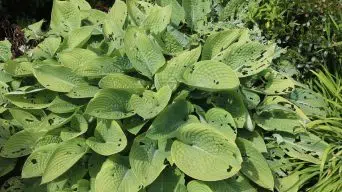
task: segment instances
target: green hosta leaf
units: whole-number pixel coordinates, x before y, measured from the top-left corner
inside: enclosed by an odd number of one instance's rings
[[[21,173],[22,178],[28,178],[42,176],[50,158],[53,154],[55,150],[58,146],[57,144],[47,144],[49,145],[42,146],[34,150],[31,154],[26,160],[22,170],[22,175]]]
[[[251,131],[245,130],[241,129],[243,130],[239,130],[239,137],[251,141],[249,142],[253,143],[254,148],[255,148],[261,153],[267,153],[267,149],[263,136],[259,134],[259,131]]]
[[[187,67],[197,61],[200,55],[201,51],[201,47],[196,48],[190,51],[185,51],[176,56],[169,61],[167,63],[158,73],[156,73],[154,81],[156,86],[158,90],[159,89],[164,86],[167,85],[173,90],[175,90],[178,86],[179,82],[182,78],[182,76]]]
[[[162,173],[159,176],[152,184],[148,186],[147,191],[148,192],[154,192],[158,191],[169,192],[182,192],[182,187],[184,187],[185,182],[184,175],[182,172],[177,169],[174,169],[170,167],[166,167]]]
[[[127,7],[126,5],[123,1],[119,0],[115,2],[113,6],[110,10],[104,22],[103,29],[104,34],[105,38],[109,41],[109,50],[113,52],[113,49],[118,49],[123,47],[124,46],[123,42],[125,33],[124,34],[123,26],[126,20],[127,14]]]
[[[160,174],[165,167],[164,161],[167,156],[162,150],[158,150],[157,142],[148,138],[143,135],[140,135],[135,139],[130,152],[129,156],[129,160],[131,167],[132,171],[137,178],[145,187],[151,184]]]
[[[9,74],[4,71],[3,65],[0,65],[0,81],[4,83],[7,83],[13,81],[13,77]]]
[[[40,122],[36,117],[27,111],[21,110],[22,109],[17,109],[11,108],[13,109],[9,109],[9,111],[14,119],[24,128],[36,128],[34,127],[39,126]]]
[[[77,47],[81,47],[89,40],[94,29],[94,27],[92,26],[86,26],[79,28],[72,31],[71,32],[68,36],[67,38],[67,42],[66,44],[68,48],[72,49]]]
[[[248,90],[242,89],[241,92],[243,96],[243,99],[245,104],[248,109],[255,109],[259,104],[261,100],[259,95],[256,93]]]
[[[11,159],[0,157],[0,177],[4,176],[9,173],[15,168],[17,161],[17,159]]]
[[[145,29],[150,31],[155,34],[157,34],[163,31],[167,26],[170,22],[172,10],[172,6],[170,4],[169,6],[161,7],[157,6],[153,6],[149,12],[149,13],[146,18],[143,22],[142,25]]]
[[[58,97],[56,97],[50,104],[48,108],[48,110],[54,113],[68,113],[73,112],[79,108],[80,107],[78,103],[74,100],[72,100],[68,98],[60,96]]]
[[[73,88],[70,92],[65,95],[71,98],[90,98],[94,97],[96,93],[100,90],[99,88],[95,86],[91,86],[86,84],[84,84]]]
[[[157,39],[156,39],[159,45],[163,50],[164,54],[173,55],[177,56],[176,55],[181,53],[184,49],[185,48],[189,48],[189,37],[185,34],[181,32],[175,28],[171,26],[168,26],[166,30],[158,36],[157,35]]]
[[[129,117],[134,115],[134,111],[133,113],[132,110],[131,106],[129,106],[129,102],[131,95],[131,93],[124,91],[120,90],[108,89],[103,89],[98,92],[95,96],[89,103],[86,109],[86,113],[95,117],[107,119],[121,119]]]
[[[43,175],[42,179],[42,183],[46,183],[51,181],[55,179],[64,173],[69,169],[76,163],[87,153],[88,149],[87,145],[85,143],[85,139],[80,138],[77,138],[64,142],[57,147],[59,148],[57,148],[49,159],[48,163]]]
[[[290,94],[289,99],[301,109],[305,114],[309,116],[313,116],[326,117],[327,115],[327,110],[328,106],[323,97],[316,93],[308,89],[297,88]]]
[[[3,40],[5,41],[0,41],[0,62],[5,62],[11,59],[12,57],[11,47],[11,43],[7,40]]]
[[[205,181],[215,181],[225,179],[233,176],[240,170],[242,159],[239,150],[232,139],[228,139],[214,128],[207,124],[195,123],[191,123],[181,128],[180,129],[176,140],[172,143],[171,152],[172,158],[179,169],[181,169],[184,173],[193,178]]]
[[[25,186],[23,182],[22,178],[18,177],[20,176],[14,176],[16,177],[12,177],[6,181],[4,183],[1,187],[0,190],[2,192],[13,192],[11,191],[18,192],[23,192],[25,188]]]
[[[111,20],[113,24],[120,28],[123,28],[127,15],[127,7],[124,1],[118,0],[117,2],[116,0],[113,6],[110,10],[107,16],[107,20]]]
[[[248,36],[248,30],[244,29],[232,29],[216,33],[208,37],[203,47],[202,56],[202,60],[210,60],[210,59],[218,57],[225,50],[230,46],[240,40],[240,38],[245,37],[243,36]]]
[[[193,111],[192,106],[189,102],[182,100],[180,100],[168,106],[165,110],[161,112],[158,116],[152,123],[152,124],[147,132],[147,137],[151,138],[156,140],[159,139],[171,138],[175,136],[175,133],[179,127],[186,123],[186,122],[188,118],[188,114],[192,112]]]
[[[97,174],[95,182],[95,192],[128,192],[139,191],[142,187],[138,180],[129,167],[127,158],[119,156],[111,156],[104,162],[99,173]]]
[[[70,68],[74,71],[78,70],[78,69],[83,67],[85,63],[98,57],[96,53],[87,49],[76,48],[72,50],[67,50],[60,53],[58,55],[59,60],[63,66]]]
[[[120,58],[116,57],[108,57],[104,56],[102,57],[98,57],[83,63],[83,66],[76,69],[75,72],[77,74],[88,77],[101,77],[107,75],[111,73],[122,72],[122,70],[120,64]]]
[[[171,18],[171,22],[176,26],[178,26],[181,21],[182,23],[185,19],[185,11],[183,7],[181,6],[177,0],[159,0],[158,3],[162,6],[164,7],[168,5],[171,5],[172,9]]]
[[[70,124],[64,127],[61,131],[60,135],[61,139],[65,141],[68,140],[75,138],[83,134],[87,131],[88,127],[88,124],[86,120],[82,115],[77,114],[75,115],[74,115],[70,122]]]
[[[151,78],[158,70],[160,68],[165,64],[165,59],[160,49],[145,33],[145,32],[135,27],[131,27],[127,30],[124,41],[126,53],[134,68],[145,76]]]
[[[142,93],[145,89],[146,84],[147,84],[144,80],[132,77],[124,74],[118,73],[112,73],[114,74],[110,74],[101,79],[99,83],[99,87],[104,89],[108,88],[112,89],[119,90],[127,91],[133,93]]]
[[[27,40],[33,40],[31,39],[37,40],[41,38],[44,34],[43,30],[42,32],[42,28],[44,21],[43,19],[39,21],[28,26],[24,30],[25,36]]]
[[[237,128],[234,120],[231,114],[225,110],[224,109],[216,108],[211,108],[205,115],[205,117],[208,123],[225,136],[230,140],[235,140],[237,132]]]
[[[38,81],[46,88],[53,91],[60,92],[68,92],[72,90],[75,87],[79,85],[86,84],[86,82],[80,77],[75,74],[68,68],[62,66],[46,65],[42,65],[34,69],[34,74]]]
[[[184,10],[186,10],[185,13],[185,19],[188,26],[195,30],[199,29],[205,25],[206,25],[207,19],[207,15],[211,10],[211,1],[207,0],[183,0],[182,3]]]
[[[54,129],[62,127],[62,126],[71,121],[71,120],[75,114],[74,113],[58,114],[51,113],[46,117],[44,118],[42,124],[45,125],[44,129],[49,130],[54,130]]]
[[[171,97],[172,91],[168,86],[164,86],[156,92],[153,92],[148,90],[144,91],[143,95],[133,95],[131,98],[130,103],[136,113],[145,119],[150,119],[158,115],[167,105]]]
[[[282,95],[290,93],[294,90],[295,86],[293,80],[288,77],[277,72],[271,69],[268,69],[251,78],[241,80],[242,84],[243,84],[248,88],[254,91],[262,93],[269,95]]]
[[[47,182],[46,189],[47,187],[47,192],[53,192],[61,190],[66,190],[69,192],[68,190],[74,185],[77,185],[78,181],[86,176],[87,172],[86,165],[85,167],[86,162],[86,158],[83,158],[75,164],[67,171],[63,174],[54,180],[48,183]]]
[[[285,99],[280,97],[267,97],[264,102],[264,104],[257,108],[257,113],[254,114],[254,119],[257,125],[264,129],[268,131],[281,131],[286,132],[293,133],[300,129],[305,121],[302,120],[307,120],[307,118],[303,112],[297,107]]]
[[[56,96],[56,94],[55,93],[48,90],[42,89],[32,89],[34,90],[26,91],[16,91],[8,93],[4,96],[12,103],[17,106],[24,109],[40,109],[48,107],[52,101],[53,101]]]
[[[61,42],[61,38],[59,37],[51,36],[47,38],[42,42],[34,49],[32,51],[32,56],[34,59],[45,58],[47,59],[52,58],[54,57],[59,47]]]
[[[1,148],[0,155],[2,157],[9,158],[13,158],[22,157],[27,155],[31,153],[35,144],[36,141],[46,133],[42,132],[35,131],[31,129],[27,129],[19,132],[18,132],[10,137],[4,144]]]
[[[64,34],[68,33],[68,32],[78,28],[81,26],[81,14],[78,3],[75,1],[65,1],[55,0],[53,3],[52,11],[51,16],[51,20],[50,25],[51,29],[62,34]]]
[[[143,120],[140,116],[136,115],[129,118],[123,119],[123,128],[129,132],[134,135],[137,135],[143,127],[148,121],[147,120]]]
[[[97,153],[106,156],[112,155],[121,151],[126,147],[127,143],[127,139],[120,126],[116,121],[104,120],[99,120],[95,130],[94,136],[96,137],[92,137],[88,138],[86,142],[89,147]]]
[[[7,73],[11,74],[13,76],[18,77],[31,76],[33,71],[32,64],[31,62],[20,62],[13,60],[9,61],[7,61],[4,65],[4,69],[5,69]]]
[[[103,22],[106,18],[107,14],[105,12],[95,9],[89,9],[91,10],[86,10],[81,12],[81,18],[82,16],[83,20],[85,20],[89,21],[91,24],[95,25],[99,25],[103,23]]]
[[[289,134],[284,134],[280,135],[278,134],[274,134],[274,137],[276,137],[278,143],[285,153],[291,157],[314,163],[316,164],[320,164],[321,162],[320,160],[324,152],[329,145],[324,141],[318,137],[312,134],[308,133],[301,133],[294,136]]]
[[[100,155],[96,153],[92,153],[90,159],[89,157],[88,164],[89,176],[93,179],[94,179],[100,170],[102,165],[107,158],[107,157]]]
[[[228,66],[223,63],[215,61],[201,61],[188,67],[185,71],[183,75],[183,82],[188,85],[202,90],[211,91],[223,91],[228,90],[235,89],[240,85],[239,80],[234,71]]]
[[[217,55],[214,59],[225,63],[231,67],[232,69],[236,71],[239,77],[245,77],[257,74],[258,73],[269,67],[271,63],[275,53],[275,44],[269,45],[264,45],[260,43],[256,42],[251,42],[244,44],[237,44],[231,45],[228,49]]]
[[[220,181],[211,182],[207,182],[195,180],[189,182],[187,186],[187,188],[188,192],[239,192],[257,192],[257,189],[256,189],[249,183],[247,179],[246,179],[242,176],[238,174],[236,177],[230,178],[226,180]]]
[[[237,140],[237,145],[238,145],[242,155],[244,161],[243,161],[242,165],[241,172],[254,182],[260,186],[267,189],[272,190],[273,190],[274,186],[274,181],[272,173],[268,165],[266,160],[259,151],[255,148],[254,149],[253,143],[245,139],[239,138]]]

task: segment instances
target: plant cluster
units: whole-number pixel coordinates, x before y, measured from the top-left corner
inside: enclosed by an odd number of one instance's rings
[[[6,40],[0,42],[0,92],[0,176],[9,178],[1,187],[0,192],[18,191],[67,192],[71,191],[88,192],[147,192],[176,191],[180,192],[275,191],[298,191],[303,188],[338,192],[342,190],[340,170],[340,147],[332,145],[306,130],[317,124],[317,117],[330,117],[329,102],[323,96],[294,80],[285,68],[277,69],[272,64],[282,51],[273,43],[267,41],[258,34],[258,30],[249,30],[241,23],[260,1],[182,0],[129,0],[125,2],[117,0],[108,13],[94,9],[84,0],[54,1],[49,31],[42,31],[43,20],[25,28],[26,40],[36,40],[40,42],[36,48],[25,50],[25,55],[11,60],[10,43]],[[320,175],[320,183],[315,182]]]
[[[282,47],[286,47],[288,50],[283,59],[293,63],[298,69],[301,72],[299,78],[304,79],[309,79],[313,77],[310,70],[314,70],[319,69],[321,65],[327,66],[330,71],[341,70],[341,47],[342,33],[341,29],[342,25],[342,14],[341,16],[342,2],[339,0],[328,0],[324,1],[318,0],[291,0],[287,1],[277,0],[262,0],[259,6],[254,6],[254,11],[250,12],[250,16],[244,22],[257,23],[262,30],[267,39],[273,39]]]

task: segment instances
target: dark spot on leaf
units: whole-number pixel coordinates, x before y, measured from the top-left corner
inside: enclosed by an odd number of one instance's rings
[[[227,172],[230,172],[232,170],[232,166],[230,164],[227,170]]]
[[[32,164],[36,164],[37,162],[37,160],[36,159],[32,159],[31,162]]]

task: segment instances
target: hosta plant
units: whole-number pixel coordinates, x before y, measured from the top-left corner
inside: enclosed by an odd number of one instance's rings
[[[119,192],[152,192],[167,191],[192,192],[260,191],[275,190],[282,191],[295,190],[304,185],[295,174],[297,161],[319,164],[324,152],[329,145],[319,138],[306,132],[305,128],[311,117],[325,115],[326,102],[318,95],[291,79],[288,74],[276,70],[271,67],[272,61],[280,52],[272,42],[258,42],[248,29],[239,27],[232,22],[234,15],[228,13],[237,5],[239,10],[248,5],[230,2],[202,0],[159,0],[155,1],[117,0],[108,13],[92,9],[85,0],[58,1],[54,0],[49,31],[41,31],[42,22],[35,23],[25,30],[27,38],[40,40],[39,45],[19,58],[11,59],[8,42],[0,43],[1,66],[0,79],[1,83],[0,176],[12,176],[3,185],[0,191],[31,191],[66,192],[70,191]],[[14,167],[20,167],[18,174]]]

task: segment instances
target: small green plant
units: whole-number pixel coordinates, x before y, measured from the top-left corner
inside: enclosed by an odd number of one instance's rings
[[[0,44],[1,65],[0,78],[1,91],[0,124],[0,176],[13,176],[2,185],[1,191],[55,191],[136,192],[181,191],[185,192],[212,191],[287,191],[304,187],[310,182],[302,177],[301,167],[310,164],[319,165],[330,145],[320,138],[306,131],[307,125],[317,116],[327,116],[327,102],[318,94],[307,88],[301,86],[285,72],[275,70],[271,65],[274,58],[278,57],[279,50],[274,43],[261,40],[247,28],[241,27],[239,23],[246,15],[244,11],[256,6],[258,2],[193,0],[165,0],[151,1],[129,0],[125,2],[117,0],[108,13],[93,9],[83,0],[55,1],[51,13],[50,31],[41,31],[42,21],[29,26],[25,31],[27,39],[40,39],[39,45],[20,58],[10,59],[8,42],[4,41]],[[19,175],[13,171],[16,166],[21,166]],[[20,165],[18,159],[25,159],[24,165]]]

